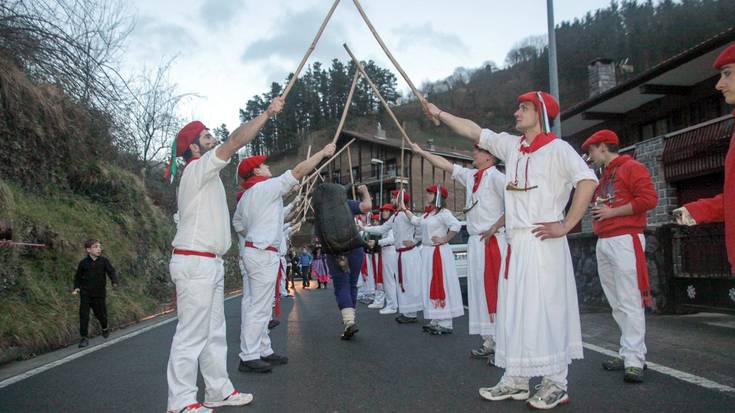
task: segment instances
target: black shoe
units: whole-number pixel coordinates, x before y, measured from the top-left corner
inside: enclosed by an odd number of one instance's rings
[[[269,321],[268,325],[268,329],[271,330],[279,325],[280,325],[280,321],[275,319],[273,319]]]
[[[261,360],[270,364],[271,365],[283,365],[288,363],[288,357],[280,355],[274,353],[270,355],[265,357],[261,357]]]
[[[109,331],[109,329],[104,329],[103,328],[102,333],[103,338],[108,338],[110,334]]]
[[[353,324],[348,325],[345,329],[341,337],[339,337],[343,340],[350,340],[359,330],[358,325],[353,323]]]
[[[400,324],[416,323],[418,318],[414,317],[408,317],[402,314],[394,319]]]
[[[451,334],[453,333],[453,329],[448,328],[440,326],[436,325],[438,326],[434,326],[434,327],[429,333],[433,335],[446,335]]]
[[[272,369],[272,365],[262,360],[256,360],[244,361],[240,360],[238,370],[241,372],[264,373],[270,372]]]
[[[436,326],[433,324],[429,323],[422,326],[422,331],[428,333],[429,333],[434,330]]]
[[[82,337],[79,343],[78,347],[81,348],[87,347],[89,343],[87,338],[86,337]]]

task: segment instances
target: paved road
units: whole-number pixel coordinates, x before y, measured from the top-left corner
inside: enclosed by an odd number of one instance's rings
[[[481,412],[524,412],[529,410],[522,402],[484,402],[477,395],[478,387],[497,383],[502,373],[468,357],[468,350],[479,342],[467,334],[467,317],[456,320],[454,335],[437,337],[423,334],[420,325],[397,325],[391,316],[381,316],[361,305],[358,313],[361,330],[352,342],[338,340],[341,328],[331,289],[303,291],[299,288],[295,299],[284,299],[282,318],[288,320],[272,332],[275,350],[289,355],[291,362],[265,375],[244,374],[237,371],[238,357],[239,297],[226,302],[229,351],[229,369],[234,385],[242,391],[254,393],[256,399],[249,407],[218,410],[224,412]],[[0,412],[164,412],[166,401],[165,369],[170,342],[176,325],[171,322],[0,389]],[[735,411],[735,393],[711,390],[651,370],[644,385],[625,385],[619,374],[603,372],[598,366],[607,356],[586,349],[584,360],[573,363],[569,376],[572,404],[555,410],[562,412],[718,412]],[[583,318],[583,324],[594,324],[589,328],[602,343],[615,336],[606,314],[594,314]],[[729,345],[722,353],[734,349],[732,328],[719,333],[718,346]],[[676,360],[676,356],[667,353],[663,360]],[[680,360],[679,369],[686,368],[687,363]],[[723,372],[730,380],[735,374]],[[677,351],[667,347],[666,352]]]

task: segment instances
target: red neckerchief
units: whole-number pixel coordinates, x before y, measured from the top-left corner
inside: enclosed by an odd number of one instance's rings
[[[606,191],[610,192],[615,189],[609,186],[615,182],[609,182],[612,180],[614,181],[615,175],[619,167],[628,161],[634,159],[628,155],[621,155],[614,159],[606,166],[604,171],[600,179],[599,184],[596,191],[596,195],[607,196],[610,194],[603,194],[599,192]]]
[[[241,188],[245,191],[246,191],[256,184],[267,180],[269,178],[262,176],[253,175],[246,180],[241,184]]]
[[[430,206],[426,206],[424,212],[424,216],[422,217],[426,218],[430,213],[434,211],[434,206],[432,205],[428,205]]]
[[[523,143],[520,147],[520,152],[524,154],[532,153],[544,146],[552,141],[558,137],[552,133],[539,133],[533,141],[530,146],[524,146]],[[525,142],[527,137],[523,136],[521,138],[521,143]]]
[[[478,189],[485,172],[487,170],[492,167],[487,167],[489,168],[484,168],[477,171],[474,175],[475,180],[472,189],[472,193],[475,193]]]

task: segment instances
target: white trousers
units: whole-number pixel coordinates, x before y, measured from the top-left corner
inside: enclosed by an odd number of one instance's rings
[[[468,310],[469,330],[469,334],[474,335],[480,335],[484,338],[495,336],[495,323],[491,318],[488,310],[485,287],[485,242],[480,239],[480,235],[470,235],[468,242],[468,252],[467,256],[468,262],[467,277]],[[498,233],[496,236],[501,258],[500,275],[498,280],[498,284],[494,288],[499,288],[500,280],[505,274],[507,251],[508,251],[506,239],[504,233]]]
[[[376,291],[375,276],[371,258],[373,254],[365,253],[365,263],[367,271],[366,275],[360,272],[357,285],[358,289],[358,298],[362,298],[373,297]]]
[[[224,272],[223,261],[219,258],[211,258],[173,254],[169,266],[171,278],[176,287],[178,324],[172,342],[167,368],[168,398],[168,410],[177,411],[188,405],[197,402],[197,374],[200,369],[205,385],[205,399],[210,400],[221,400],[231,394],[234,388],[228,377],[226,359],[227,354],[226,329],[224,310]]]
[[[278,254],[274,252],[252,248],[245,248],[243,259],[247,274],[243,279],[243,293],[241,309],[240,359],[244,361],[251,361],[273,354],[268,329],[268,323],[271,318],[275,295],[275,289],[280,258]]]
[[[635,254],[631,235],[624,235],[614,237],[598,239],[596,250],[599,277],[605,294],[612,309],[612,314],[621,331],[619,355],[624,359],[626,367],[643,367],[647,350],[645,344],[645,315],[638,283]],[[645,250],[645,238],[642,234],[638,234],[642,246]]]
[[[397,288],[398,288],[397,273],[397,254],[393,246],[386,246],[382,248],[381,253],[383,256],[382,260],[383,268],[383,289],[385,296],[385,304],[387,308],[398,309]]]

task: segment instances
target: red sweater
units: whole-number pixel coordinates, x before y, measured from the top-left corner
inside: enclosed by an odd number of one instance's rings
[[[694,219],[698,224],[714,222],[724,222],[725,230],[725,238],[729,262],[731,266],[731,271],[735,274],[735,133],[733,133],[726,158],[724,167],[725,173],[723,193],[712,198],[702,199],[684,205]]]
[[[605,169],[595,194],[595,199],[599,197],[606,198],[609,192],[614,195],[614,200],[606,204],[612,208],[618,207],[631,203],[633,210],[633,215],[616,217],[604,220],[593,220],[593,230],[601,238],[605,238],[630,234],[641,234],[646,228],[646,212],[656,207],[658,198],[652,179],[647,168],[641,163],[626,154],[614,159]]]

